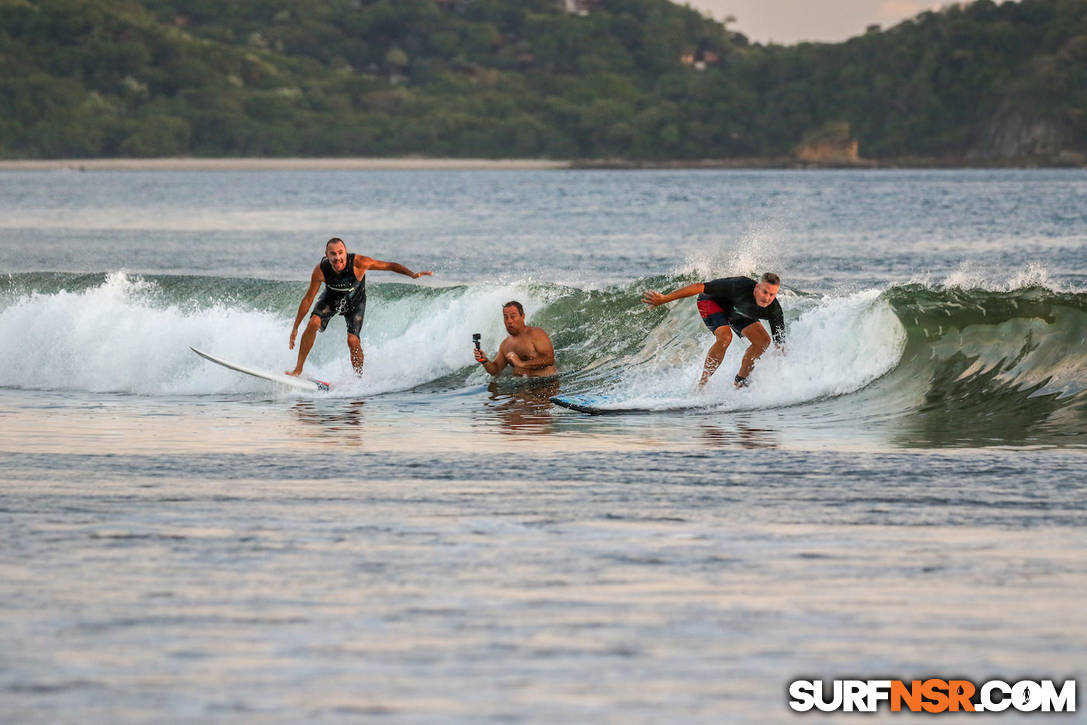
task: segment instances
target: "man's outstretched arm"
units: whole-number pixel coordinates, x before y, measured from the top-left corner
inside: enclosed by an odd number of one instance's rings
[[[703,293],[705,287],[705,283],[695,283],[666,294],[662,294],[652,290],[647,291],[643,294],[642,301],[651,307],[655,307],[675,300]]]
[[[431,271],[414,272],[400,263],[383,261],[363,256],[356,256],[355,261],[355,266],[356,276],[361,276],[366,270],[371,269],[381,271],[392,271],[415,279],[425,275],[432,275]]]

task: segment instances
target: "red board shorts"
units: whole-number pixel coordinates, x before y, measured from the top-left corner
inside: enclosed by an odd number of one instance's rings
[[[742,330],[757,321],[741,315],[731,314],[723,309],[720,304],[711,298],[699,298],[697,302],[697,307],[705,325],[712,332],[724,325],[728,324],[736,334],[742,336]]]

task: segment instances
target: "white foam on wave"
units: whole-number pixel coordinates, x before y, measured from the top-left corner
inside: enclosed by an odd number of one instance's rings
[[[1031,287],[1041,287],[1056,291],[1061,291],[1055,282],[1050,279],[1048,270],[1043,263],[1032,262],[1021,268],[1012,270],[1007,278],[1002,280],[994,279],[984,270],[969,262],[963,262],[957,269],[949,274],[937,286],[945,288],[965,290],[978,289],[993,292],[1008,292]],[[928,286],[934,286],[930,277],[912,278],[911,283],[919,283]]]
[[[293,367],[297,352],[287,349],[292,319],[276,313],[223,304],[181,306],[162,302],[153,283],[122,273],[113,273],[99,286],[78,292],[34,293],[16,297],[0,310],[0,338],[14,343],[0,347],[0,387],[161,395],[183,395],[274,392],[272,384],[216,366],[191,353],[191,346],[235,363],[277,372]],[[318,337],[305,368],[306,375],[333,382],[334,394],[361,395],[408,389],[473,364],[471,334],[479,331],[491,356],[504,335],[500,304],[517,297],[531,310],[540,305],[524,285],[511,285],[444,291],[437,302],[415,295],[369,305],[362,337],[367,372],[360,381],[351,372],[343,318],[333,318],[327,331]]]
[[[804,301],[805,308],[789,324],[784,354],[773,347],[758,361],[746,388],[735,390],[732,380],[749,345],[736,335],[719,369],[702,391],[696,388],[711,339],[707,333],[697,337],[698,349],[686,343],[671,350],[650,350],[638,357],[652,362],[631,368],[609,392],[610,401],[602,407],[660,409],[708,407],[721,410],[742,410],[793,405],[854,392],[891,370],[899,361],[905,348],[906,332],[888,303],[880,299],[880,290],[869,290],[838,298],[825,298],[819,302]],[[677,365],[679,352],[688,358]],[[686,333],[694,326],[684,324]]]
[[[743,276],[773,271],[780,267],[780,240],[783,235],[783,223],[779,220],[762,220],[758,225],[754,225],[734,244],[717,244],[688,256],[683,265],[677,270],[678,274],[699,276],[705,279],[734,276]]]

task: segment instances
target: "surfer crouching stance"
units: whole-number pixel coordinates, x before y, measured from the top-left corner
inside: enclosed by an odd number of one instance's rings
[[[526,325],[523,306],[518,301],[509,301],[503,305],[502,311],[504,324],[509,335],[500,345],[495,361],[490,361],[480,349],[474,350],[475,358],[493,376],[497,376],[508,364],[512,366],[514,374],[518,376],[537,377],[551,376],[556,374],[554,348],[549,336],[542,328]]]
[[[736,387],[744,386],[755,362],[769,346],[771,339],[758,319],[768,319],[775,344],[780,348],[783,344],[785,328],[782,309],[776,298],[781,283],[777,274],[766,272],[758,283],[747,277],[718,278],[709,282],[692,284],[667,294],[650,290],[644,293],[642,300],[651,307],[698,294],[697,306],[704,323],[716,338],[707,355],[699,385],[704,386],[721,362],[733,337],[733,330],[750,342],[734,380]]]
[[[345,244],[340,238],[332,238],[326,243],[325,256],[313,271],[308,289],[300,304],[290,337],[289,349],[294,349],[298,329],[323,282],[325,289],[313,310],[300,342],[296,367],[285,374],[293,376],[300,375],[318,331],[323,331],[332,317],[340,312],[346,319],[351,362],[356,375],[362,376],[364,357],[359,337],[364,318],[366,301],[365,275],[368,270],[392,271],[414,278],[433,273],[428,271],[415,273],[399,263],[381,261],[365,256],[347,252]]]

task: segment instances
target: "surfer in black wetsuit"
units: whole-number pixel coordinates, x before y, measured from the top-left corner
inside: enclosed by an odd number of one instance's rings
[[[781,283],[777,274],[767,272],[758,282],[746,277],[719,278],[709,282],[692,284],[667,294],[650,290],[644,293],[643,301],[651,307],[698,294],[698,309],[704,323],[717,339],[707,354],[700,384],[704,385],[720,364],[735,332],[750,342],[734,381],[737,388],[744,386],[755,362],[769,346],[772,338],[757,320],[768,319],[775,344],[780,348],[784,342],[784,322],[782,309],[776,298]]]
[[[359,337],[364,318],[366,301],[365,275],[368,270],[392,271],[414,278],[433,274],[429,271],[415,273],[399,263],[380,261],[366,256],[348,253],[344,242],[338,238],[332,238],[326,244],[325,256],[313,271],[309,287],[301,302],[290,337],[289,348],[294,349],[298,329],[323,282],[326,288],[314,307],[300,342],[296,368],[285,373],[294,376],[300,375],[318,331],[323,331],[332,317],[339,312],[347,321],[347,339],[352,365],[357,375],[362,376],[364,357]]]

